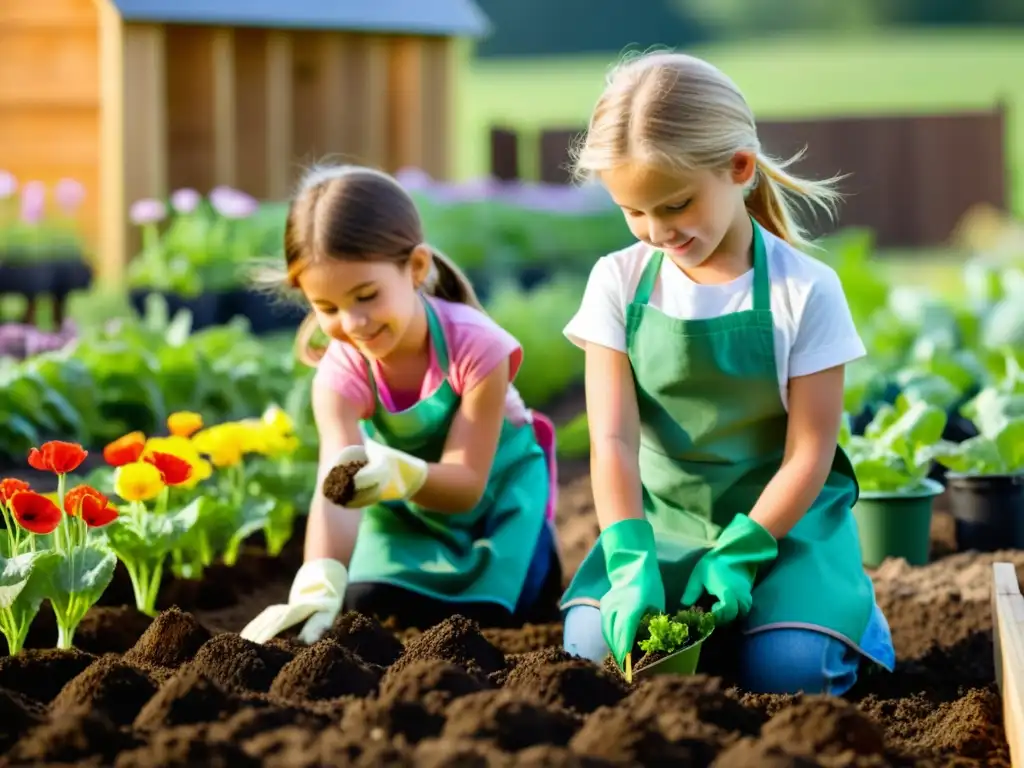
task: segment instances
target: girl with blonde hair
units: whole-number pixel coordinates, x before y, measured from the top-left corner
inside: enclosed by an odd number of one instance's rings
[[[866,354],[833,269],[801,251],[810,244],[795,212],[800,202],[831,212],[839,198],[834,180],[814,181],[799,178],[763,152],[751,110],[736,85],[713,65],[691,56],[662,51],[627,60],[612,71],[574,160],[579,177],[598,179],[621,209],[637,243],[597,260],[577,313],[564,330],[569,340],[586,350],[586,389],[593,491],[601,534],[563,596],[566,650],[597,661],[610,651],[622,666],[644,613],[709,603],[719,625],[740,621],[743,640],[737,666],[743,686],[755,692],[842,694],[854,684],[863,658],[892,670],[895,656],[887,622],[876,603],[872,584],[862,565],[857,527],[851,511],[860,489],[849,461],[837,443],[843,408],[844,366]]]
[[[261,642],[305,619],[300,635],[307,643],[322,635],[342,608],[425,627],[457,612],[488,625],[508,624],[531,612],[545,590],[560,590],[561,579],[552,526],[556,484],[552,422],[526,407],[512,384],[523,360],[520,344],[484,313],[468,280],[452,262],[426,243],[415,202],[393,177],[369,168],[342,166],[314,169],[302,183],[287,215],[285,246],[288,284],[300,291],[313,309],[297,336],[298,357],[317,368],[312,387],[312,405],[320,442],[320,473],[306,531],[305,562],[295,578],[288,605],[270,607],[246,628],[245,637]],[[354,462],[365,463],[354,476],[354,497],[342,507],[326,499],[320,484],[333,467]],[[310,340],[318,328],[330,339],[325,351],[313,347]]]

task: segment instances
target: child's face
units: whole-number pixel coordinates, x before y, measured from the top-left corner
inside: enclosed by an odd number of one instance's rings
[[[623,210],[628,226],[635,237],[663,251],[684,268],[696,267],[713,255],[732,226],[745,212],[743,189],[752,177],[756,166],[753,155],[738,152],[729,168],[723,171],[702,170],[682,175],[666,173],[644,165],[628,163],[600,175],[601,180],[614,200]]]
[[[356,260],[322,259],[311,264],[298,275],[298,285],[311,304],[323,332],[331,338],[353,344],[365,356],[376,359],[383,359],[400,348],[407,331],[422,307],[415,292],[430,270],[431,257],[427,249],[417,248],[407,264],[400,265],[384,260]]]

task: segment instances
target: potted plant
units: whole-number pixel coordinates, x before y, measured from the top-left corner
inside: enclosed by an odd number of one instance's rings
[[[935,459],[949,470],[946,475],[951,513],[954,517],[957,541],[959,550],[992,551],[1009,548],[1024,548],[1024,392],[1015,391],[1024,381],[1012,371],[1003,383],[986,387],[960,410],[977,427],[978,435],[958,444],[945,443]]]
[[[948,449],[942,438],[948,417],[943,409],[924,400],[913,400],[900,395],[895,405],[883,404],[866,427],[863,435],[851,435],[848,417],[844,417],[844,424],[839,441],[851,461],[860,487],[859,499],[852,508],[858,524],[863,563],[874,568],[888,557],[902,557],[912,565],[922,565],[928,562],[933,501],[943,490],[942,484],[928,476],[937,453]]]
[[[703,643],[712,633],[715,627],[714,615],[697,607],[677,611],[673,614],[661,613],[648,613],[641,621],[636,645],[641,653],[636,664],[632,664],[633,652],[626,653],[624,675],[627,682],[631,683],[634,675],[652,675],[669,674],[690,675],[695,672]]]

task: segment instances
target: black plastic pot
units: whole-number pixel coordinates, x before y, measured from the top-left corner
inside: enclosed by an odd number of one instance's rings
[[[949,472],[946,476],[949,507],[955,521],[957,546],[960,551],[974,550],[982,552],[990,552],[1005,549],[1024,549],[1024,474],[992,475],[969,475]]]
[[[220,308],[220,322],[225,323],[235,316],[243,316],[248,319],[252,333],[257,336],[277,331],[297,329],[306,314],[306,310],[294,303],[286,301],[263,292],[249,289],[241,289],[229,293]]]
[[[64,296],[78,290],[83,290],[89,287],[93,277],[91,267],[76,255],[52,262],[53,273],[52,288],[53,295]]]
[[[11,294],[20,295],[31,298],[52,293],[53,291],[55,270],[53,262],[47,261],[24,261],[14,260],[5,262],[0,255],[0,294]]]
[[[219,321],[219,308],[222,301],[222,294],[214,293],[203,293],[194,297],[188,297],[173,293],[156,292],[145,289],[135,289],[130,292],[130,303],[140,316],[145,316],[146,298],[150,293],[157,293],[163,297],[167,303],[169,316],[173,317],[180,309],[188,309],[192,314],[192,330],[197,330],[217,325]]]
[[[531,265],[518,268],[517,276],[520,287],[525,291],[529,291],[542,285],[551,279],[551,271],[548,267],[536,265]]]

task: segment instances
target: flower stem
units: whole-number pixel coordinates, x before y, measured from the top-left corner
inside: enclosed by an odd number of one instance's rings
[[[73,639],[75,631],[75,627],[69,627],[62,623],[58,623],[58,632],[57,649],[69,649],[73,647]]]

